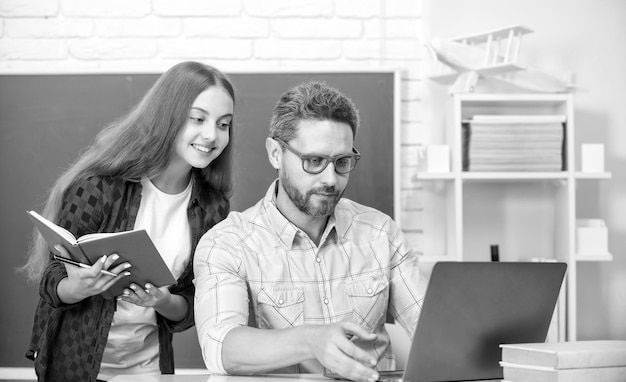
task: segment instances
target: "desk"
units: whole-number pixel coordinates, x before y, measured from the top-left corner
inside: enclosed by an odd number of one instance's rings
[[[248,376],[236,376],[200,374],[196,375],[158,375],[146,376],[148,375],[138,376],[134,375],[130,376],[117,376],[108,382],[208,382],[209,380],[212,382],[285,382],[289,381],[310,382],[331,382],[335,380],[327,378],[320,374],[275,374]]]
[[[308,382],[331,382],[335,380],[327,378],[320,374],[275,374],[248,376],[239,376],[211,375],[205,374],[203,375],[164,375],[142,376],[117,376],[108,382],[210,382],[285,382],[289,381]],[[497,382],[502,380],[487,380]]]

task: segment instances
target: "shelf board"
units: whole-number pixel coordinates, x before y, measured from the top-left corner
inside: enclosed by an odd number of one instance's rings
[[[464,171],[458,175],[462,180],[475,181],[486,181],[499,180],[520,181],[551,180],[563,180],[568,178],[568,172],[468,172]],[[414,177],[413,181],[432,180],[454,180],[457,176],[455,173],[438,173],[418,172]],[[585,179],[593,179],[590,177],[585,177]]]
[[[418,172],[415,176],[413,180],[415,181],[428,180],[453,180],[454,178],[454,174],[452,173],[436,173],[422,172]]]
[[[474,180],[478,181],[485,180],[487,181],[492,180],[517,180],[522,181],[527,180],[531,181],[536,180],[560,180],[567,179],[568,175],[567,172],[532,172],[463,172],[461,176],[462,180]]]
[[[609,172],[596,172],[592,173],[588,172],[576,172],[575,175],[576,179],[580,179],[583,180],[588,179],[592,180],[597,179],[595,180],[604,179],[611,179],[613,175]]]
[[[489,181],[490,180],[517,180],[521,181],[526,180],[563,180],[568,178],[568,172],[468,172],[464,171],[460,176],[463,180]],[[438,173],[418,172],[413,179],[414,181],[431,180],[455,180],[455,173]],[[592,173],[580,172],[575,172],[575,179],[582,180],[600,180],[613,178],[611,172]]]
[[[566,102],[571,98],[571,94],[567,93],[506,93],[502,94],[492,93],[465,93],[455,95],[461,102],[468,103],[477,103],[492,107],[496,104],[500,105],[520,102],[525,104],[528,103],[546,103],[555,102],[559,103]]]
[[[576,254],[575,259],[580,262],[585,261],[583,262],[598,261],[612,261],[613,259],[613,255],[607,252],[608,253],[590,254]]]

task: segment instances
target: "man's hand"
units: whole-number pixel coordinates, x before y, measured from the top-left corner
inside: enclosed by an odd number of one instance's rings
[[[231,329],[226,335],[223,342],[222,358],[224,370],[231,375],[245,375],[265,373],[291,366],[307,361],[316,360],[326,368],[346,378],[360,382],[374,382],[378,377],[378,372],[374,369],[378,361],[354,343],[357,338],[366,341],[376,341],[378,336],[351,322],[341,322],[332,324],[320,325],[309,324],[283,329],[261,329],[242,325]]]
[[[370,341],[375,340],[377,335],[368,331],[356,324],[349,322],[336,323],[338,324],[312,326],[312,334],[308,339],[309,346],[312,351],[315,358],[325,367],[335,372],[348,379],[361,382],[372,382],[378,380],[378,374],[375,368],[377,360],[370,356],[367,352],[360,348],[352,341],[355,337]]]

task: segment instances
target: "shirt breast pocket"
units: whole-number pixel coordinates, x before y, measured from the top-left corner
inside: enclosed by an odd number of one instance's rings
[[[303,317],[304,289],[296,287],[283,287],[279,288],[262,288],[258,293],[258,314],[257,321],[259,328],[270,329],[276,329],[292,327],[302,325],[304,320]]]
[[[383,275],[377,275],[351,281],[345,284],[349,300],[352,306],[353,317],[353,321],[362,326],[373,330],[385,322],[387,308],[389,296],[389,282]]]

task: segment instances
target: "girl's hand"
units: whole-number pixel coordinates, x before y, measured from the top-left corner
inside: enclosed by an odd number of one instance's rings
[[[133,282],[129,287],[124,290],[122,295],[117,300],[129,302],[142,307],[152,307],[162,316],[174,322],[182,320],[188,312],[189,307],[186,301],[181,295],[171,294],[167,286],[158,288],[151,284],[146,284],[144,289]]]
[[[124,290],[122,295],[118,297],[118,300],[129,302],[139,306],[157,308],[168,301],[172,297],[167,286],[158,288],[149,283],[145,285],[145,288],[141,288],[138,284],[132,283],[129,287]]]
[[[126,269],[130,268],[130,263],[119,264],[110,270],[111,266],[119,257],[116,253],[108,256],[104,256],[90,267],[84,268],[74,265],[64,264],[67,273],[67,277],[60,281],[57,287],[57,292],[60,299],[65,303],[69,304],[78,302],[88,297],[97,295],[107,290],[121,278],[130,274]],[[70,258],[69,254],[63,247],[57,246],[56,248],[62,256]],[[118,275],[113,276],[102,273],[101,270],[107,270]]]

